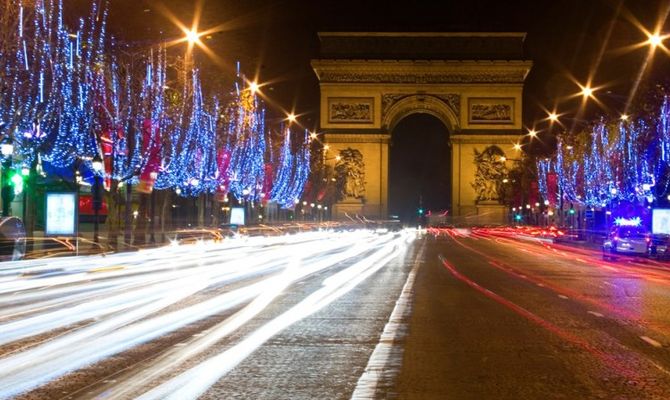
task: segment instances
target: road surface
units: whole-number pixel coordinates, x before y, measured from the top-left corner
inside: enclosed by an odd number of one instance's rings
[[[169,247],[133,253],[0,264],[0,398],[41,399],[192,399],[316,399],[380,398],[423,399],[670,399],[670,266],[653,260],[623,259],[603,262],[598,252],[528,240],[493,230],[446,229],[427,233],[323,232],[267,238],[243,238],[216,243]]]

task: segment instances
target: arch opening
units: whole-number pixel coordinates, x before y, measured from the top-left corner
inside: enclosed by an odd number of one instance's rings
[[[424,113],[417,111],[401,118],[391,132],[391,144],[389,158],[389,214],[408,224],[425,223],[426,215],[436,215],[451,211],[451,193],[452,183],[451,148],[449,144],[449,129],[440,119],[431,113]],[[419,213],[423,210],[423,218]]]

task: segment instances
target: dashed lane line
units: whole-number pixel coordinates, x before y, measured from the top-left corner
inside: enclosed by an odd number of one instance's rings
[[[377,345],[374,350],[363,373],[359,379],[351,398],[352,400],[373,399],[377,398],[376,393],[377,388],[381,382],[386,382],[396,377],[400,370],[402,364],[403,348],[394,344],[407,330],[405,321],[411,310],[411,306],[414,280],[425,249],[425,241],[414,260],[414,265],[409,274],[394,308]]]

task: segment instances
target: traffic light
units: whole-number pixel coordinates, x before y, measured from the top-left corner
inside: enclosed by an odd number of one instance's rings
[[[569,213],[571,215],[575,214],[575,212],[574,208],[570,208]]]
[[[423,215],[424,213],[424,209],[422,208],[418,208],[417,213],[418,211],[418,215]]]
[[[515,220],[517,221],[521,221],[522,219],[522,215],[520,214],[516,214],[515,216]]]
[[[10,181],[15,195],[22,193],[24,184],[23,177],[22,175],[15,171],[13,171],[10,177]]]

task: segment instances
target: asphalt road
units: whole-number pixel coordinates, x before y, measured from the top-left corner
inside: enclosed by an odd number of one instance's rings
[[[378,398],[423,399],[670,399],[670,266],[651,260],[625,259],[604,262],[598,252],[518,239],[497,231],[442,230],[433,234],[325,233],[295,237],[153,250],[134,254],[0,264],[0,398],[41,399],[225,399],[357,399]]]
[[[400,399],[670,399],[670,267],[652,260],[621,259],[616,262],[604,262],[598,252],[544,243],[511,239],[489,231],[474,232],[447,230],[429,238],[423,264],[416,277],[414,306],[409,325],[410,333],[404,344],[403,367],[394,391]]]

